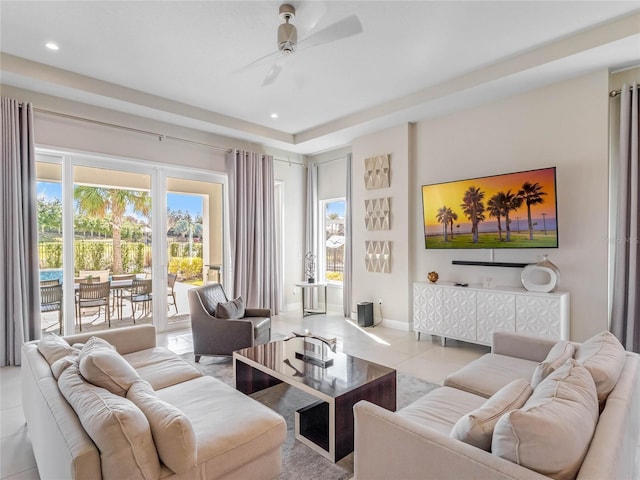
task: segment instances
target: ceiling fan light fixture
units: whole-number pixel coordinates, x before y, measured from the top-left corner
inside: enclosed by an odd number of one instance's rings
[[[288,4],[282,4],[279,9],[279,17],[285,22],[279,26],[277,35],[278,49],[286,55],[294,52],[297,44],[297,28],[291,23],[295,18],[295,8]]]

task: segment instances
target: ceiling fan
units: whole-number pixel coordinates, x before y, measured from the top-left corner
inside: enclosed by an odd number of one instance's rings
[[[293,22],[295,19],[296,11],[295,7],[289,4],[282,4],[279,8],[279,17],[284,22],[279,25],[277,33],[277,44],[278,50],[256,60],[243,67],[238,71],[243,71],[247,68],[262,64],[271,59],[276,58],[275,63],[271,66],[261,86],[271,85],[282,71],[281,59],[294,53],[349,37],[361,33],[363,29],[359,18],[355,15],[349,16],[305,38],[298,42],[297,29]]]

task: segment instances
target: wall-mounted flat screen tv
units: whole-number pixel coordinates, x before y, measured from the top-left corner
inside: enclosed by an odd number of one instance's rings
[[[422,186],[425,249],[486,249],[509,248],[558,248],[558,238],[556,182],[555,167],[448,182]]]

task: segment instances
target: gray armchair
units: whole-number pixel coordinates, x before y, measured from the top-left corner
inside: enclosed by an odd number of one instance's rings
[[[227,303],[228,299],[221,284],[214,283],[188,290],[192,333],[193,338],[195,361],[199,362],[201,355],[220,356],[227,356],[232,355],[233,351],[257,345],[268,343],[271,337],[271,313],[269,309],[246,308],[244,318],[230,319],[217,318],[215,314],[218,303]]]

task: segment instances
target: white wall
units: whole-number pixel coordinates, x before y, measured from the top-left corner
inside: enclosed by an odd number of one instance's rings
[[[288,164],[277,160],[274,164],[274,175],[276,180],[284,183],[284,209],[283,213],[284,223],[284,233],[283,237],[284,247],[284,267],[283,298],[282,311],[302,310],[300,289],[295,287],[295,282],[301,282],[304,277],[304,250],[306,179],[306,171],[305,167],[296,163]]]
[[[410,212],[410,148],[413,129],[411,125],[406,124],[360,138],[353,143],[352,172],[353,218],[353,264],[352,311],[356,310],[356,303],[368,301],[374,302],[376,322],[380,320],[380,310],[377,304],[378,299],[383,299],[382,316],[388,325],[408,330],[410,326],[411,312],[411,284],[412,276],[410,268],[411,261],[410,242],[411,235]],[[390,187],[381,189],[366,190],[364,182],[364,159],[382,154],[391,154],[390,173]],[[366,231],[364,221],[365,206],[364,199],[391,197],[391,228],[387,231]],[[367,272],[365,266],[365,240],[391,241],[391,273],[377,273]]]
[[[544,252],[560,269],[560,289],[571,292],[571,339],[581,341],[607,328],[608,128],[608,71],[594,73],[447,117],[417,124],[416,134],[416,173],[411,188],[414,195],[413,206],[420,205],[419,193],[421,184],[433,183],[552,166],[557,166],[559,249],[495,250],[495,261],[518,262],[536,262]],[[493,276],[497,285],[518,286],[521,270],[509,268],[454,266],[450,260],[489,260],[489,251],[424,250],[422,236],[422,213],[420,208],[415,208],[412,222],[416,245],[414,253],[417,266],[415,279],[425,279],[428,271],[437,270],[442,279],[481,283],[485,275]]]

